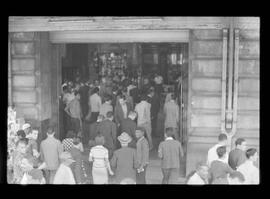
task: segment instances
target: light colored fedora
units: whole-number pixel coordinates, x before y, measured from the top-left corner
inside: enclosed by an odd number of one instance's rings
[[[127,144],[132,141],[132,138],[129,136],[130,135],[125,132],[123,132],[119,137],[118,135],[118,139],[121,144]]]

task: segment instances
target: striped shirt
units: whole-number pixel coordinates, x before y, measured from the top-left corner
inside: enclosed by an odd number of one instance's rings
[[[104,147],[102,145],[98,145],[94,147],[93,147],[90,152],[89,157],[89,161],[93,161],[93,167],[98,168],[102,168],[106,167],[105,160],[106,158],[107,160],[109,156],[108,155],[108,150]]]

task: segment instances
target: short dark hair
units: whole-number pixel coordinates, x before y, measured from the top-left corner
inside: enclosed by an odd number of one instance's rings
[[[26,138],[22,138],[20,139],[16,142],[16,146],[17,146],[21,143],[26,144],[24,145],[28,145],[28,139]]]
[[[93,93],[98,93],[99,92],[99,88],[97,87],[96,86],[93,90]]]
[[[22,130],[18,130],[16,134],[18,134],[16,135],[22,138],[25,138],[26,136],[25,132]]]
[[[249,148],[246,152],[246,156],[248,159],[252,156],[257,152],[257,149],[253,148]]]
[[[245,179],[244,176],[241,172],[237,171],[234,172],[230,174],[230,178],[238,178],[242,183]]]
[[[63,86],[63,91],[67,91],[68,90],[68,86],[64,85],[66,86]]]
[[[126,97],[122,92],[118,95],[119,97],[119,99],[124,99],[125,101]]]
[[[221,146],[217,148],[216,151],[219,158],[223,157],[226,153],[226,146]]]
[[[219,142],[224,141],[228,139],[226,134],[222,133],[221,134],[220,133],[218,137],[218,141],[221,141]]]
[[[174,100],[176,99],[176,97],[174,93],[171,93],[171,99]]]
[[[245,143],[245,139],[243,138],[238,138],[235,142],[235,143],[236,146],[241,145],[244,141]]]
[[[50,125],[47,129],[47,134],[51,134],[50,135],[54,133],[55,128],[54,125]]]
[[[107,118],[111,118],[113,116],[113,112],[112,111],[108,111],[106,115]]]
[[[174,132],[172,127],[169,127],[165,129],[165,132],[168,137],[174,137]]]
[[[67,138],[74,138],[76,136],[74,132],[72,131],[68,131],[66,137]]]

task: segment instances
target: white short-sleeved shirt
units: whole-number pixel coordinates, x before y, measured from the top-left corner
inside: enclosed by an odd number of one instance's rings
[[[259,169],[255,166],[254,165],[252,161],[248,160],[246,162],[242,164],[238,167],[237,171],[241,172],[244,176],[245,179],[244,184],[259,184]]]
[[[102,168],[106,167],[105,163],[105,159],[108,159],[109,155],[108,157],[108,150],[104,147],[100,145],[96,145],[98,146],[93,147],[90,152],[89,157],[89,161],[93,161],[93,167],[98,168]]]

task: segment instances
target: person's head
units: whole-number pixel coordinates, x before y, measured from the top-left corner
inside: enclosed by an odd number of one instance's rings
[[[119,98],[119,103],[121,104],[125,104],[126,103],[126,99],[125,95],[121,93],[119,96],[118,94]]]
[[[128,119],[129,117],[131,120],[135,120],[137,116],[137,113],[134,111],[130,111],[128,115]]]
[[[227,145],[227,143],[228,139],[226,134],[222,133],[220,134],[219,134],[218,138],[218,142],[223,145]]]
[[[226,146],[221,146],[217,148],[216,151],[219,158],[220,159],[224,159],[226,155]]]
[[[136,138],[138,139],[144,136],[145,134],[145,128],[143,127],[138,126],[136,129],[135,134]]]
[[[29,137],[30,137],[35,140],[37,140],[39,131],[35,129],[34,129],[29,133]]]
[[[31,131],[31,125],[29,123],[24,123],[26,124],[23,124],[22,129],[22,131],[23,129],[26,134],[27,136]]]
[[[112,111],[108,111],[106,115],[107,119],[111,120],[112,122],[113,118],[113,112]]]
[[[104,145],[105,144],[105,140],[104,136],[103,136],[100,134],[98,134],[95,138],[95,144],[98,145]]]
[[[128,146],[128,142],[129,144],[132,140],[133,139],[129,136],[130,135],[125,132],[123,132],[119,137],[118,135],[118,139],[122,147],[127,146]]]
[[[98,86],[97,88],[96,86],[93,90],[93,94],[96,94],[94,93],[98,94],[99,90]]]
[[[77,136],[75,134],[73,131],[69,130],[67,133],[66,138],[72,138],[72,139]]]
[[[246,150],[246,143],[245,139],[241,138],[238,138],[235,142],[235,144],[236,148],[241,150],[244,151]]]
[[[68,92],[68,86],[66,85],[64,86],[63,87],[63,92],[66,93]]]
[[[19,150],[19,152],[24,154],[25,152],[26,154],[26,151],[28,143],[28,139],[26,138],[21,138],[23,139],[19,139],[16,144],[16,148],[18,152]]]
[[[75,90],[74,95],[76,98],[77,99],[79,100],[80,99],[80,95],[79,91]]]
[[[242,184],[245,180],[244,176],[241,172],[237,171],[234,172],[229,175],[229,178],[230,184]]]
[[[104,77],[102,77],[101,81],[104,85],[106,82],[106,78]]]
[[[106,103],[111,104],[112,102],[112,97],[110,95],[106,95],[104,98]]]
[[[22,130],[18,130],[16,134],[17,134],[18,139],[21,139],[26,137],[26,135],[24,131]]]
[[[143,83],[145,84],[149,84],[149,79],[148,78],[144,78]]]
[[[47,130],[47,136],[51,136],[50,137],[54,136],[55,132],[54,126],[52,125],[50,125]]]
[[[246,156],[248,160],[250,160],[254,162],[256,162],[258,158],[258,153],[256,149],[254,148],[249,148],[246,152]]]
[[[207,165],[202,161],[201,161],[197,163],[196,167],[196,171],[199,176],[203,179],[207,179],[208,177],[208,169],[209,169]]]
[[[174,138],[174,131],[172,127],[169,127],[165,129],[165,138],[171,137]]]

